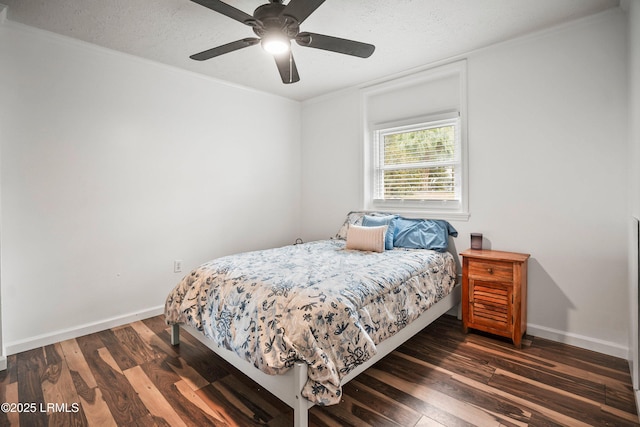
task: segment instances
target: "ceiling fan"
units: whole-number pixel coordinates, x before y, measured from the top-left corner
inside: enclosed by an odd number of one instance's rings
[[[283,83],[288,84],[301,80],[290,48],[291,40],[295,40],[299,46],[316,48],[363,58],[371,56],[375,49],[374,45],[326,35],[308,32],[300,32],[300,24],[326,0],[290,0],[287,5],[282,4],[282,0],[272,0],[268,3],[260,6],[255,10],[252,16],[220,0],[191,0],[194,2],[231,18],[251,27],[258,37],[249,37],[219,46],[190,56],[191,59],[202,61],[260,43],[265,50],[273,55]]]

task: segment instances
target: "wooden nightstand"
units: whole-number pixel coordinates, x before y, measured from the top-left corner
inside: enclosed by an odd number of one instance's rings
[[[469,249],[459,253],[463,257],[462,288],[462,308],[463,330],[466,334],[469,328],[475,329],[510,338],[517,348],[521,348],[521,340],[526,328],[527,314],[527,261],[530,255],[526,254],[489,250],[473,250]]]

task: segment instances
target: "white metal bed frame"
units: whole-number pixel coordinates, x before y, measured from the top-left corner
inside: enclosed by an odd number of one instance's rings
[[[235,353],[225,348],[218,347],[214,342],[206,337],[203,333],[192,327],[184,324],[173,324],[171,330],[171,345],[178,345],[180,340],[179,335],[181,328],[197,339],[214,352],[293,409],[295,427],[308,427],[308,410],[315,405],[300,394],[307,380],[307,365],[303,362],[297,362],[292,369],[281,375],[269,375],[261,371]],[[380,360],[435,320],[459,304],[461,296],[460,283],[456,285],[449,294],[420,315],[417,319],[391,337],[376,345],[377,353],[370,359],[353,370],[342,379],[342,386]]]

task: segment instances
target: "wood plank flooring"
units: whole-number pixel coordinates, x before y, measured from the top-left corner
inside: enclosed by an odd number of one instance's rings
[[[460,322],[452,316],[443,317],[344,387],[344,399],[339,405],[311,408],[309,420],[311,426],[558,426],[639,426],[627,361],[533,337],[525,337],[522,350],[515,349],[508,341],[476,333],[462,334]],[[12,411],[0,411],[0,426],[251,426],[255,425],[292,426],[292,411],[186,333],[181,333],[182,343],[175,348],[169,344],[169,330],[160,316],[94,334],[9,356],[8,369],[0,374],[0,403],[9,404]]]

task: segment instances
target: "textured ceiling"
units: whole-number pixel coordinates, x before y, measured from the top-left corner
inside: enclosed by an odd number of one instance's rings
[[[189,55],[242,38],[254,36],[251,28],[188,0],[0,0],[7,7],[7,19],[166,64],[211,76],[219,79],[298,100],[303,100],[344,88],[399,73],[521,35],[618,6],[617,0],[327,0],[301,26],[301,30],[336,36],[375,44],[376,50],[370,58],[362,59],[291,44],[302,81],[289,85],[282,84],[273,59],[257,45],[202,62],[190,60]],[[250,14],[267,0],[226,0],[229,4]]]

